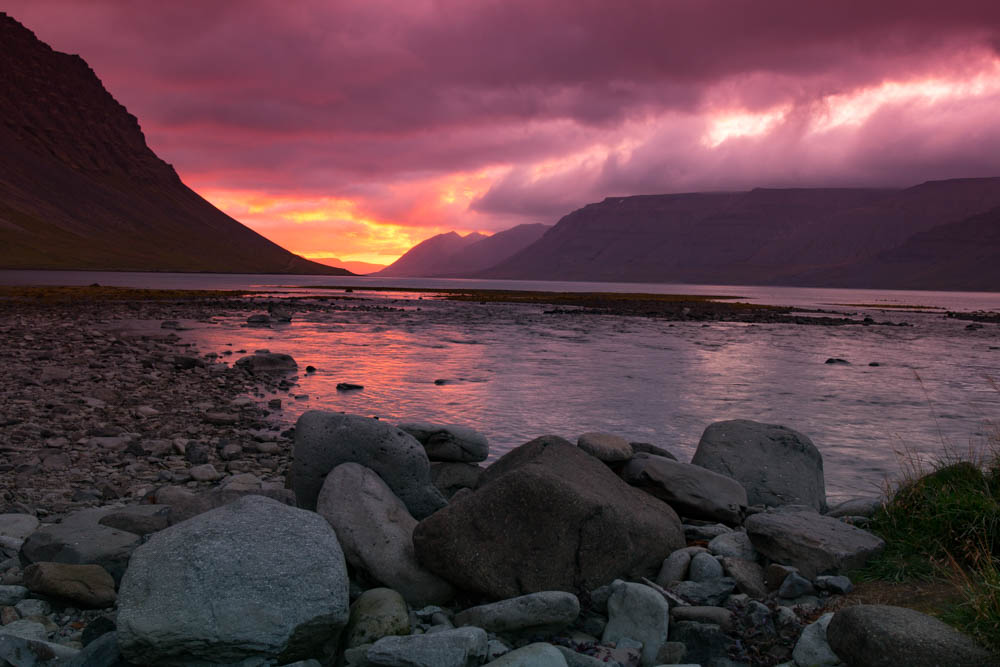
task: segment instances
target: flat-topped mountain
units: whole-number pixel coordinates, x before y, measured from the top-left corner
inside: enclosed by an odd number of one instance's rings
[[[147,145],[137,120],[105,90],[100,80],[80,57],[56,52],[10,16],[0,12],[0,255],[1,268],[82,269],[280,273],[350,275],[348,271],[312,262],[291,253],[229,217],[184,185],[172,167],[154,154]]]
[[[1000,207],[1000,177],[928,182],[908,189],[757,189],[747,192],[652,195],[609,198],[567,214],[539,240],[496,266],[479,273],[478,277],[519,279],[882,287],[901,285],[924,289],[961,285],[963,289],[1000,290],[993,272],[984,272],[954,261],[946,269],[920,265],[943,260],[943,255],[929,253],[930,239],[939,239],[942,253],[955,252],[956,245],[948,242],[949,234],[961,232],[965,244],[994,247],[996,215],[954,227],[948,226]],[[901,262],[892,259],[894,248],[907,257],[905,280]]]

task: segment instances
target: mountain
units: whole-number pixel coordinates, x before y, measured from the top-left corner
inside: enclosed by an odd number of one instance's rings
[[[343,268],[357,275],[363,275],[377,272],[387,267],[386,265],[374,263],[358,261],[347,261],[336,258],[314,258],[313,261],[329,266]]]
[[[535,243],[475,277],[492,278],[734,284],[847,285],[853,269],[925,232],[1000,207],[1000,177],[929,182],[906,189],[757,189],[747,192],[672,194],[609,198],[568,214]],[[885,286],[895,279],[870,268],[865,286]],[[955,284],[966,280],[956,275]]]
[[[287,251],[224,214],[183,184],[173,168],[154,154],[147,145],[137,120],[105,90],[100,80],[80,57],[56,52],[10,16],[0,12],[0,163],[0,268],[188,271],[349,275],[347,271],[312,262]]]
[[[414,246],[391,265],[378,272],[378,276],[403,277],[426,276],[439,274],[448,270],[448,261],[450,257],[477,242],[488,238],[484,235],[474,232],[464,237],[453,231],[447,233],[434,236]]]
[[[1000,207],[956,222],[936,226],[912,236],[899,245],[879,253],[875,256],[848,266],[820,272],[805,278],[802,282],[834,283],[848,287],[865,287],[876,285],[884,288],[933,290],[1000,291]]]
[[[465,247],[444,260],[438,273],[428,275],[436,277],[466,277],[489,268],[505,260],[540,239],[551,226],[540,224],[522,224],[482,239]]]

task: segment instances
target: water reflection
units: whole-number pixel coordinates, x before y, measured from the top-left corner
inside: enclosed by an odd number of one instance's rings
[[[1000,411],[1000,395],[985,378],[998,375],[1000,356],[997,325],[970,333],[962,323],[930,314],[898,314],[914,327],[843,327],[677,323],[603,316],[547,314],[538,306],[382,299],[396,310],[298,313],[292,324],[275,330],[241,327],[245,315],[220,316],[214,324],[196,323],[186,335],[204,351],[265,348],[293,355],[300,364],[318,367],[316,374],[303,374],[284,410],[290,420],[309,407],[341,410],[395,421],[418,419],[468,424],[490,437],[493,458],[541,434],[554,433],[571,439],[588,430],[603,430],[670,448],[683,460],[692,455],[704,426],[719,419],[746,418],[784,424],[808,434],[823,452],[831,498],[876,490],[885,476],[898,474],[897,452],[907,450],[925,455],[940,451],[944,443],[963,450],[982,445]],[[365,385],[362,391],[336,391],[339,381]],[[825,365],[828,356],[849,359],[852,365]]]

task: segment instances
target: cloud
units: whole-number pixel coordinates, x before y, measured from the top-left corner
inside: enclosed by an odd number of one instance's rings
[[[1000,4],[992,0],[803,2],[799,0],[483,0],[441,0],[274,3],[262,0],[155,3],[8,0],[6,10],[58,50],[81,53],[118,99],[138,116],[151,146],[200,192],[231,192],[302,200],[347,200],[372,223],[417,229],[497,229],[524,221],[551,221],[575,207],[608,195],[773,185],[904,184],[934,178],[1000,173],[1000,141],[988,110],[996,108],[1000,35]]]

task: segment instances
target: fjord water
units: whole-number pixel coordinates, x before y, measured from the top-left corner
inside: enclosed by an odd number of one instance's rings
[[[885,306],[932,306],[949,310],[1000,310],[1000,294],[680,285],[605,284],[184,274],[131,274],[78,272],[0,272],[0,283],[125,285],[140,287],[251,289],[290,295],[321,294],[362,299],[335,301],[344,310],[300,312],[291,324],[264,328],[244,327],[245,313],[220,312],[203,321],[190,321],[182,335],[204,352],[268,349],[293,355],[300,364],[299,384],[283,402],[283,417],[292,421],[305,409],[322,408],[376,416],[389,421],[417,419],[468,424],[491,438],[492,459],[538,435],[553,433],[572,439],[584,431],[601,430],[664,446],[688,461],[704,428],[715,420],[742,418],[783,424],[809,435],[823,453],[830,498],[878,492],[885,479],[899,477],[902,458],[930,459],[949,449],[963,453],[988,447],[1000,421],[1000,330],[998,323],[967,330],[968,321],[946,318],[941,310],[914,312]],[[441,301],[425,294],[365,292],[364,286],[513,288],[558,291],[615,291],[736,295],[747,301],[812,307],[913,326],[829,326],[683,322],[546,312],[551,306]],[[353,294],[316,289],[317,285],[355,285]],[[365,385],[362,391],[336,391],[340,381]],[[832,356],[850,361],[849,366],[823,363]],[[307,364],[319,369],[313,375],[302,372]]]

